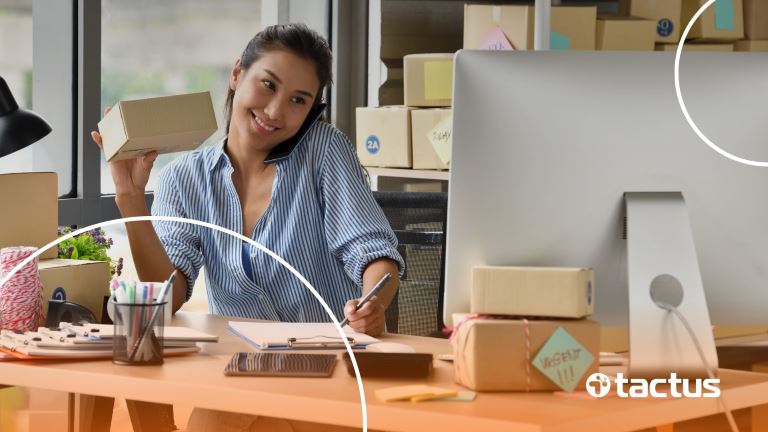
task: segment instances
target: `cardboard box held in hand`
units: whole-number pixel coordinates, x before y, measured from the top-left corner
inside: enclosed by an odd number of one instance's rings
[[[217,130],[216,120],[209,92],[187,94],[118,102],[98,124],[99,131],[102,137],[105,156],[108,161],[135,158],[154,150],[161,154],[195,149]]]

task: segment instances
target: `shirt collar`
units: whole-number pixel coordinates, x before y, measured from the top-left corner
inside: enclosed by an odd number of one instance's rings
[[[215,149],[212,155],[208,166],[208,170],[211,171],[218,165],[220,161],[225,160],[228,162],[228,157],[224,151],[224,147],[227,141],[227,136],[224,136],[219,142],[215,144]]]

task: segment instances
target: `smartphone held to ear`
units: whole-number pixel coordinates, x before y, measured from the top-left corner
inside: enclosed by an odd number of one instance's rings
[[[276,146],[268,155],[264,162],[265,164],[277,162],[286,159],[297,146],[304,137],[313,124],[319,120],[326,108],[327,104],[321,103],[311,109],[306,119],[294,136]]]

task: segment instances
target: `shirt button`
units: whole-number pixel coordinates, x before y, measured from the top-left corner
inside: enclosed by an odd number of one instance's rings
[[[265,296],[262,294],[258,294],[258,298],[263,301],[264,299],[265,301]]]

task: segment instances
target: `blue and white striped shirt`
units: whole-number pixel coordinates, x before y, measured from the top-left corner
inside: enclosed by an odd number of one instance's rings
[[[255,226],[251,237],[279,255],[298,270],[321,295],[339,320],[343,317],[343,307],[347,300],[361,296],[362,272],[371,261],[384,257],[397,261],[402,272],[404,264],[396,249],[397,241],[383,213],[373,197],[353,147],[345,135],[327,123],[317,122],[288,158],[277,163],[271,202]],[[308,289],[276,261],[257,249],[249,256],[243,253],[241,240],[218,231],[186,223],[155,221],[154,226],[174,266],[185,274],[188,285],[187,300],[191,296],[192,288],[201,266],[205,265],[209,308],[211,313],[259,319],[296,322],[328,322],[330,318]],[[223,139],[219,144],[183,155],[164,168],[161,173],[152,208],[152,215],[184,217],[212,223],[239,233],[243,233],[242,210],[232,179],[233,167],[224,149]]]

